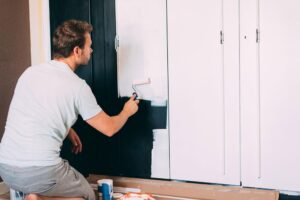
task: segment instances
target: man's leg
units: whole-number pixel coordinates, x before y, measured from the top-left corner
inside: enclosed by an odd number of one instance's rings
[[[96,198],[94,190],[92,189],[90,185],[82,174],[72,167],[71,167],[67,161],[62,161],[61,165],[60,166],[56,168],[54,172],[52,172],[53,176],[56,176],[58,181],[56,183],[52,188],[46,191],[37,193],[32,192],[39,195],[42,197],[64,197],[68,198],[72,197],[81,197],[88,200],[95,200]]]
[[[95,194],[89,183],[87,181],[79,172],[69,165],[67,161],[63,161],[57,165],[45,167],[42,166],[38,167],[31,167],[23,168],[5,165],[1,163],[0,168],[1,176],[5,183],[11,188],[24,194],[36,194],[39,196],[33,195],[29,195],[30,198],[37,198],[48,197],[52,198],[53,197],[76,198],[81,198],[89,200],[95,200]]]
[[[58,197],[50,197],[42,196],[34,194],[28,194],[30,195],[26,195],[25,200],[84,200],[84,198],[74,198]]]

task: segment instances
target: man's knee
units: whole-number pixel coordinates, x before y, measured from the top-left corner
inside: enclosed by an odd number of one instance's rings
[[[96,198],[94,190],[90,187],[88,189],[88,195],[87,199],[90,200],[95,200]]]

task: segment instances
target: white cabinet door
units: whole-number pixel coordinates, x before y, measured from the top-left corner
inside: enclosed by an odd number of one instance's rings
[[[149,84],[139,86],[135,88],[141,99],[155,100],[153,99],[166,100],[168,95],[167,54],[166,7],[166,0],[116,0],[117,33],[119,40],[119,47],[117,52],[118,62],[118,84],[119,96],[131,96],[133,92],[132,83],[142,82],[148,78],[150,78],[151,83]]]
[[[168,12],[168,43],[169,79],[170,125],[170,170],[172,179],[176,179],[203,182],[234,184],[240,184],[239,108],[239,67],[238,50],[239,46],[238,39],[238,0],[168,0],[167,8]],[[224,37],[224,45],[221,41],[221,30]]]
[[[300,81],[300,5],[300,0],[261,0],[257,1],[249,0],[241,0],[241,103],[242,153],[242,182],[244,186],[300,191]],[[256,36],[256,29],[259,34],[258,42]]]
[[[165,106],[168,96],[167,52],[166,9],[166,0],[116,0],[117,33],[119,40],[119,45],[117,53],[118,61],[118,84],[119,96],[131,96],[134,91],[132,85],[134,83],[141,83],[149,78],[151,83],[149,84],[136,86],[135,89],[138,94],[140,99],[151,101],[152,108],[158,105]],[[169,179],[169,140],[168,127],[165,129],[157,129],[153,130],[153,147],[151,157],[151,177],[158,178],[164,178]],[[148,110],[143,112],[150,115]]]

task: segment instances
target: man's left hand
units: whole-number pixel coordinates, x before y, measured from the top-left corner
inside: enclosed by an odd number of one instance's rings
[[[70,140],[72,144],[72,152],[76,154],[80,153],[82,150],[82,145],[81,141],[79,137],[75,131],[74,129],[70,128],[68,135],[68,137]]]

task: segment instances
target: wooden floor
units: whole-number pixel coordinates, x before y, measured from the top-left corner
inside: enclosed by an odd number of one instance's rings
[[[260,200],[278,200],[279,194],[276,190],[268,190],[249,188],[245,188],[238,186],[226,186],[211,184],[190,183],[186,182],[172,181],[162,180],[146,179],[132,178],[122,177],[106,176],[96,175],[92,175],[87,179],[91,184],[95,184],[100,179],[113,179],[113,185],[119,187],[131,188],[135,188],[140,189],[142,193],[152,194],[154,198],[168,200],[191,199],[220,200],[247,200],[251,199]]]
[[[0,179],[0,200],[8,200],[10,198],[9,195],[9,191],[8,187],[4,184],[1,178]]]
[[[153,195],[156,200],[183,200],[181,199],[190,200],[246,200],[250,199],[263,200],[300,200],[300,197],[291,196],[285,195],[279,195],[277,191],[244,188],[236,187],[213,185],[186,183],[168,181],[154,180],[150,180],[120,177],[110,177],[106,176],[92,175],[87,179],[95,190],[96,181],[100,179],[107,178],[113,179],[114,186],[122,187],[135,188],[140,188],[142,192],[149,193]],[[0,200],[10,200],[9,192],[3,193],[6,191],[0,189]]]
[[[9,200],[10,199],[9,192],[8,193],[0,195],[0,200]]]

